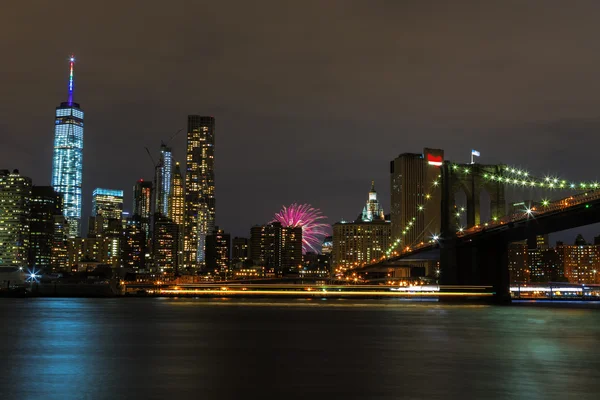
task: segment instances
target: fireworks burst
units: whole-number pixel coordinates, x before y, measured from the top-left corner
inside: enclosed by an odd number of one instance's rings
[[[309,203],[300,205],[295,203],[287,207],[284,206],[280,212],[275,214],[273,222],[278,221],[285,227],[302,227],[303,254],[309,251],[320,253],[320,245],[323,237],[327,235],[329,225],[318,221],[328,218],[322,215],[320,210],[312,207]]]

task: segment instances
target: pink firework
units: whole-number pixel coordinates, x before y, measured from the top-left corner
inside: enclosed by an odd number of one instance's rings
[[[300,205],[295,203],[287,207],[283,207],[281,211],[274,216],[274,221],[280,222],[285,227],[302,227],[303,253],[310,251],[320,253],[320,245],[324,236],[326,236],[329,229],[329,225],[318,221],[326,219],[321,213],[319,209],[312,208],[310,204],[304,204]]]

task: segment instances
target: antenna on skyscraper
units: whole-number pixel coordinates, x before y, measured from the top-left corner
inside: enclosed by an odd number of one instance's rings
[[[75,57],[73,53],[69,58],[70,64],[69,82],[68,87],[68,103],[70,107],[73,103],[73,96],[74,76],[74,67]]]

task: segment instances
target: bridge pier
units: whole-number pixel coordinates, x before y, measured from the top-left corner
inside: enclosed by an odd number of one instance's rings
[[[473,285],[492,286],[494,293],[494,303],[506,304],[511,302],[508,263],[508,242],[504,240],[493,240],[482,242],[472,242],[459,244],[457,238],[446,241],[442,245],[440,254],[441,280],[441,285]]]

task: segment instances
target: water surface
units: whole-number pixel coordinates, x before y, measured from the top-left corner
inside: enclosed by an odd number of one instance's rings
[[[584,308],[464,306],[399,301],[237,300],[130,298],[110,299],[0,299],[0,399],[259,399],[263,398],[300,399],[593,399],[600,399],[600,310]]]

